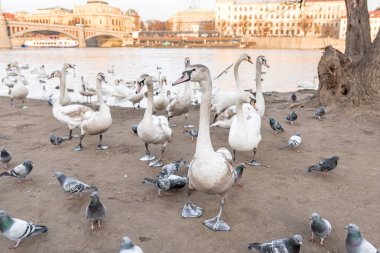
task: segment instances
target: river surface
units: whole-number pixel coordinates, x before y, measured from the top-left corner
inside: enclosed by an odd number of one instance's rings
[[[216,76],[236,60],[239,55],[243,53],[249,54],[255,62],[257,56],[264,55],[270,67],[269,69],[263,68],[264,74],[263,90],[284,92],[297,90],[297,84],[306,83],[309,87],[313,82],[313,77],[317,75],[317,66],[321,56],[321,50],[279,50],[235,49],[200,49],[182,48],[178,49],[162,48],[113,48],[31,49],[0,50],[0,78],[6,76],[5,66],[10,62],[17,61],[21,67],[29,63],[29,70],[20,70],[29,83],[28,88],[30,92],[29,97],[46,99],[48,95],[59,92],[54,88],[58,83],[58,79],[48,80],[44,79],[46,88],[44,93],[37,74],[31,74],[32,70],[44,65],[47,74],[62,68],[62,64],[66,62],[76,65],[75,73],[71,71],[67,77],[68,88],[72,88],[76,91],[70,94],[74,101],[83,101],[81,96],[78,92],[81,86],[81,76],[93,87],[95,87],[96,73],[101,72],[106,74],[107,81],[112,85],[117,77],[126,80],[136,80],[143,72],[158,77],[158,72],[167,77],[169,84],[179,78],[184,68],[184,58],[189,56],[192,64],[202,64],[209,67],[212,77]],[[245,87],[255,89],[255,64],[242,62],[239,72],[241,81]],[[233,67],[228,72],[214,82],[214,85],[224,90],[233,92],[237,87],[234,80]],[[108,100],[110,104],[122,106],[131,106],[129,102],[109,97]],[[5,85],[0,84],[0,95],[7,95],[8,89]],[[114,75],[107,72],[114,64]]]

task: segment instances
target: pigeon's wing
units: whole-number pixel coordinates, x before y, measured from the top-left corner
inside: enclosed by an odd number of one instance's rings
[[[23,164],[21,164],[17,166],[10,172],[11,174],[12,175],[16,177],[25,177],[28,173],[28,172],[26,168]],[[15,175],[13,174],[14,172],[15,174]]]
[[[100,204],[96,206],[91,206],[89,205],[86,210],[86,217],[89,219],[100,219],[105,217],[106,211],[106,210],[103,204],[102,203],[98,203]]]
[[[89,188],[91,187],[87,185],[76,179],[71,178],[67,177],[62,187],[64,187],[63,188],[65,192],[74,193],[79,193],[83,191],[84,189]]]
[[[263,253],[288,253],[288,251],[283,243],[282,244],[280,240],[276,240],[271,242],[259,244],[258,243],[254,243],[250,244],[249,249],[255,249]]]
[[[377,249],[370,243],[365,239],[363,237],[363,240],[360,246],[359,247],[360,250],[358,252],[362,253],[373,252],[373,253],[377,252]]]
[[[5,236],[11,240],[15,241],[22,240],[30,236],[36,235],[47,231],[47,229],[45,226],[37,225],[21,220],[14,218],[12,219],[14,222],[10,229],[3,233],[4,235]]]

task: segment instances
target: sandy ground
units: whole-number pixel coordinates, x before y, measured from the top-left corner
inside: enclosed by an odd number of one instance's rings
[[[355,223],[360,227],[365,238],[380,249],[379,188],[380,168],[379,164],[380,138],[380,103],[378,99],[373,107],[365,106],[359,109],[329,108],[326,117],[321,121],[312,118],[314,108],[295,109],[300,117],[294,126],[287,124],[283,118],[292,111],[289,107],[288,94],[273,93],[266,97],[267,105],[266,116],[275,116],[287,131],[276,136],[271,133],[267,117],[262,122],[262,141],[258,147],[257,159],[272,167],[248,167],[244,172],[244,188],[234,187],[227,198],[223,218],[232,228],[231,232],[212,232],[202,225],[202,221],[215,216],[219,207],[219,197],[193,193],[193,202],[205,209],[201,218],[184,220],[180,214],[187,195],[184,188],[173,196],[160,197],[154,188],[141,184],[144,177],[154,177],[159,170],[139,161],[145,151],[143,143],[131,131],[132,124],[141,121],[144,111],[127,108],[112,108],[113,126],[104,136],[104,143],[112,147],[107,151],[96,151],[98,137],[86,137],[84,141],[85,150],[79,153],[73,151],[78,139],[56,146],[50,144],[49,137],[53,132],[61,136],[68,134],[66,127],[53,118],[50,108],[45,101],[27,100],[27,109],[9,108],[9,98],[0,97],[0,146],[4,146],[13,153],[12,167],[29,158],[34,162],[34,168],[30,176],[33,180],[20,185],[15,178],[0,178],[0,208],[6,210],[11,216],[48,226],[48,233],[28,239],[17,250],[7,250],[12,243],[1,236],[0,243],[0,252],[23,252],[27,253],[48,252],[118,252],[121,238],[127,235],[146,252],[203,252],[246,252],[246,243],[264,241],[300,234],[305,239],[301,252],[346,252],[344,244],[346,233],[343,227],[349,223]],[[108,210],[102,230],[91,231],[90,224],[85,217],[85,209],[89,202],[89,194],[81,200],[65,200],[66,197],[52,173],[58,170],[98,187],[101,200]],[[164,161],[170,162],[181,157],[190,162],[196,146],[189,136],[182,134],[184,118],[180,117],[171,121],[178,126],[173,129],[173,137],[167,148]],[[326,248],[307,241],[310,236],[308,216],[313,212],[317,212],[332,223],[333,231],[330,237],[325,240]],[[334,154],[343,157],[333,174],[325,177],[317,173],[307,173],[304,168]],[[212,128],[211,132],[214,148],[223,146],[228,147],[228,129]],[[297,152],[280,149],[296,131],[302,132],[302,143]],[[198,109],[192,108],[189,121],[198,125]],[[245,161],[251,157],[251,153],[238,153],[238,160]],[[152,147],[152,152],[158,155],[160,147]],[[178,174],[186,176],[187,170],[183,169]]]

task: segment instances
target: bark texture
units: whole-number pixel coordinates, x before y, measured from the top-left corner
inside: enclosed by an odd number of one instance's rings
[[[321,105],[338,104],[346,104],[359,105],[364,101],[370,101],[373,96],[380,88],[380,37],[379,33],[373,43],[371,43],[368,9],[366,0],[346,0],[347,14],[346,48],[344,54],[330,46],[326,47],[318,66],[319,86],[317,96],[318,101]]]

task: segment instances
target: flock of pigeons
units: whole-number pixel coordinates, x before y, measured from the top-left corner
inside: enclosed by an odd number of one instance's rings
[[[91,200],[85,211],[86,218],[91,222],[91,229],[95,230],[95,223],[101,229],[101,221],[106,217],[106,207],[101,203],[96,186],[91,186],[75,178],[68,177],[63,173],[58,171],[53,174],[59,182],[64,192],[71,194],[68,199],[74,198],[74,195],[79,195],[79,199],[82,199],[82,192],[91,191]],[[47,232],[48,228],[43,225],[38,225],[15,218],[11,218],[6,211],[0,210],[0,232],[7,238],[16,242],[11,248],[17,248],[26,238]],[[164,165],[156,178],[145,178],[142,183],[156,187],[160,196],[162,194],[169,195],[168,191],[181,189],[189,183],[188,178],[176,175],[176,172],[188,162],[181,159],[165,165]],[[293,235],[292,237],[270,241],[265,243],[250,243],[247,249],[265,253],[299,253],[302,245],[302,237],[299,235]],[[345,227],[348,231],[346,241],[346,248],[348,253],[380,253],[375,247],[362,237],[361,233],[358,226],[354,224],[350,224]],[[310,215],[311,224],[310,222],[311,236],[310,241],[314,241],[315,236],[320,238],[320,245],[323,246],[325,238],[329,236],[332,230],[332,225],[327,219],[323,219],[317,212]],[[0,173],[0,177],[4,176],[15,177],[20,184],[30,179],[25,178],[32,172],[33,164],[31,160],[26,160],[7,172]],[[307,172],[320,171],[325,177],[328,171],[335,169],[340,158],[337,155],[332,157],[325,159],[314,165],[308,167]],[[133,244],[129,237],[123,237],[119,252],[124,253],[143,252],[141,248]],[[294,150],[298,148],[301,143],[301,134],[297,131],[289,140],[285,147]],[[6,170],[12,158],[12,154],[4,148],[0,148],[0,160]],[[273,118],[269,118],[269,122],[274,134],[285,131],[279,122]],[[234,169],[235,178],[235,182],[240,185],[239,180],[242,176],[246,164],[242,163]],[[286,119],[292,126],[298,117],[297,113],[293,111],[290,115],[286,116]],[[198,137],[198,129],[193,129],[183,131],[193,139]],[[315,111],[314,116],[320,120],[325,113],[325,108],[321,107]],[[54,144],[59,144],[66,140],[59,137],[55,137],[50,140]],[[134,124],[132,127],[133,132],[138,134],[139,128],[139,124]],[[294,102],[298,99],[294,92],[290,98]],[[103,76],[98,76],[100,85],[102,79],[105,81]]]

